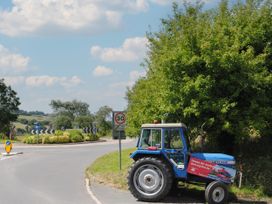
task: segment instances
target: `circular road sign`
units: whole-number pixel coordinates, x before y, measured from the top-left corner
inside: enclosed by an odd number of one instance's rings
[[[125,114],[122,112],[117,112],[116,114],[115,112],[114,121],[116,125],[121,125],[125,124],[126,120]]]

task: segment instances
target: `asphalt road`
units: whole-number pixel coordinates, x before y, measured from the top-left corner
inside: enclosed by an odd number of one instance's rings
[[[118,141],[110,142],[96,143],[80,145],[67,145],[43,147],[37,146],[24,146],[14,145],[14,151],[18,152],[22,151],[23,154],[10,157],[3,157],[0,161],[0,204],[146,204],[137,200],[127,191],[121,191],[100,184],[92,183],[90,189],[92,194],[97,198],[96,202],[89,194],[85,184],[85,168],[90,164],[98,157],[104,154],[118,149]],[[204,192],[192,192],[187,190],[183,190],[175,194],[167,197],[159,203],[204,203]],[[123,148],[135,147],[136,141],[123,141]],[[267,202],[255,202],[244,200],[240,200],[232,203],[256,203],[263,204]]]
[[[85,181],[84,172],[86,167],[98,157],[104,154],[118,149],[118,144],[116,140],[115,142],[91,143],[93,144],[81,145],[58,146],[50,147],[25,147],[14,144],[14,151],[18,152],[22,151],[23,155],[16,155],[0,161],[0,203],[3,204],[90,204],[95,203],[87,192],[85,185]],[[123,147],[126,148],[135,146],[135,141],[123,142]]]

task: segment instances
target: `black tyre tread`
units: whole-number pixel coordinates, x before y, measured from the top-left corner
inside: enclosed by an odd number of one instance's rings
[[[180,191],[180,188],[178,186],[178,180],[177,179],[173,179],[172,187],[171,188],[169,194],[170,195],[176,196]]]
[[[229,193],[226,185],[223,183],[219,181],[214,181],[210,183],[207,187],[205,191],[205,198],[208,204],[222,204],[227,203],[228,199],[228,195]],[[211,191],[215,188],[219,186],[222,187],[225,191],[225,198],[221,201],[223,202],[218,203],[213,201],[211,197]]]
[[[128,176],[127,178],[128,184],[128,188],[134,197],[138,199],[140,201],[155,202],[163,199],[170,191],[172,187],[173,180],[173,176],[172,171],[169,166],[168,164],[157,158],[151,157],[143,157],[132,164],[128,172]],[[133,180],[133,176],[137,168],[141,166],[142,164],[146,164],[149,163],[156,165],[159,169],[160,168],[165,177],[165,186],[161,193],[155,197],[148,197],[138,192],[134,186]]]
[[[209,198],[209,194],[208,196],[210,189],[210,188],[212,185],[211,184],[215,182],[217,181],[215,181],[213,182],[211,182],[206,186],[205,191],[205,199],[208,203]]]

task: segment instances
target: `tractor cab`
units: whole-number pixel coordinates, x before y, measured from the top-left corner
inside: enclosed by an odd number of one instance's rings
[[[176,176],[181,178],[185,178],[187,174],[186,171],[186,167],[188,164],[188,157],[190,150],[190,146],[187,134],[187,129],[185,125],[181,123],[170,123],[166,124],[142,124],[141,134],[137,145],[138,149],[130,156],[135,160],[144,155],[162,156],[172,165],[175,172]]]

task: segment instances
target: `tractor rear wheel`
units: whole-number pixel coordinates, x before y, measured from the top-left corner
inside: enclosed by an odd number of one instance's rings
[[[168,194],[171,189],[173,181],[173,178],[171,170],[167,164],[160,160],[156,158],[149,157],[145,157],[136,161],[131,167],[128,174],[128,184],[130,192],[132,193],[134,197],[141,201],[158,201],[164,198]]]
[[[228,191],[227,186],[223,183],[219,181],[212,181],[207,187],[205,191],[205,198],[208,203],[209,204],[223,204],[227,202],[228,198]]]

